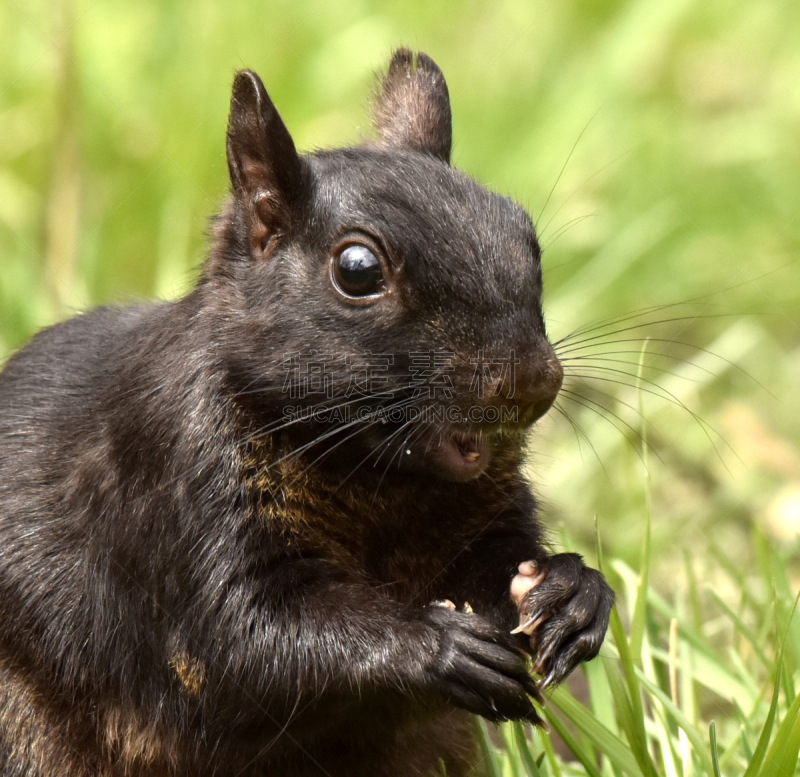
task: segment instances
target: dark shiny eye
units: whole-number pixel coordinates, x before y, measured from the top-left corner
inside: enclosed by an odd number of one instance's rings
[[[370,249],[360,244],[353,244],[345,247],[339,254],[334,257],[333,270],[333,280],[338,289],[346,296],[357,298],[370,296],[379,294],[385,287],[382,267],[380,261]]]

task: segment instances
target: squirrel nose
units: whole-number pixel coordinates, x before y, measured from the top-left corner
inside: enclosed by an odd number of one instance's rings
[[[554,355],[552,361],[548,363],[541,381],[539,385],[538,398],[530,404],[525,419],[528,424],[532,424],[546,413],[554,404],[563,382],[563,367]]]
[[[521,412],[520,421],[524,426],[532,424],[544,415],[554,403],[563,382],[563,368],[549,344],[547,348],[548,352],[546,356],[528,370],[523,370],[520,382],[520,395],[518,400]]]
[[[529,426],[545,414],[555,401],[563,381],[563,368],[549,343],[546,342],[537,346],[533,353],[527,353],[523,358],[513,360],[517,369],[507,370],[490,382],[487,393],[492,404],[514,405],[519,409],[518,422],[524,426]]]

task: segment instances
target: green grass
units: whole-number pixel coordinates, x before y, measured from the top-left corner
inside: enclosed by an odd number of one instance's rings
[[[756,574],[748,576],[736,602],[726,603],[712,590],[699,586],[688,560],[674,595],[667,597],[644,585],[651,559],[646,549],[637,572],[619,561],[608,571],[621,593],[620,609],[630,616],[626,627],[616,610],[602,655],[583,669],[584,682],[577,685],[579,699],[564,686],[551,694],[546,708],[547,732],[527,730],[520,724],[505,724],[499,734],[504,747],[496,747],[486,726],[481,726],[485,758],[491,763],[490,773],[509,777],[544,775],[642,776],[741,775],[747,777],[797,774],[800,745],[800,644],[797,617],[791,617],[798,600],[791,596],[785,575],[787,559],[770,547],[759,532],[752,537],[762,562]]]
[[[0,360],[41,327],[91,305],[146,296],[174,296],[189,287],[205,251],[205,225],[227,190],[224,135],[232,72],[245,65],[259,71],[301,149],[352,142],[368,131],[364,101],[391,48],[402,43],[431,53],[447,75],[454,111],[454,163],[486,184],[521,201],[536,218],[545,252],[546,312],[554,340],[593,324],[560,348],[568,373],[567,393],[534,435],[530,469],[555,546],[578,549],[594,563],[599,534],[606,569],[619,594],[619,617],[600,658],[587,666],[584,681],[554,694],[547,707],[551,728],[570,748],[514,726],[500,730],[509,752],[497,759],[499,774],[692,774],[751,775],[795,773],[800,625],[790,619],[800,578],[800,416],[797,399],[800,362],[800,5],[794,1],[510,0],[429,3],[367,0],[223,3],[216,0],[145,0],[126,4],[104,0],[4,0],[0,16]]]

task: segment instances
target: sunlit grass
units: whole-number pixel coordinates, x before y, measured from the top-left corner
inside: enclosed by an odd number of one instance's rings
[[[797,605],[785,575],[786,558],[757,533],[753,538],[761,559],[759,569],[729,582],[740,589],[737,598],[726,604],[714,590],[698,583],[688,558],[672,592],[662,595],[646,585],[650,551],[645,549],[638,572],[618,561],[608,571],[621,593],[619,607],[612,618],[611,632],[600,657],[583,668],[584,683],[572,683],[581,701],[565,686],[550,694],[546,710],[547,732],[527,730],[519,724],[504,724],[499,736],[505,747],[498,750],[486,726],[482,726],[484,754],[492,774],[514,777],[522,775],[631,775],[680,777],[734,775],[796,775],[800,745],[800,647],[798,618],[790,616]]]

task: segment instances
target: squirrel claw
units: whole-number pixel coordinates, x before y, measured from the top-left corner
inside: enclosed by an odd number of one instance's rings
[[[525,616],[521,614],[520,619],[520,624],[509,633],[514,634],[524,633],[531,636],[546,618],[540,616],[538,617],[534,615],[526,619]]]

